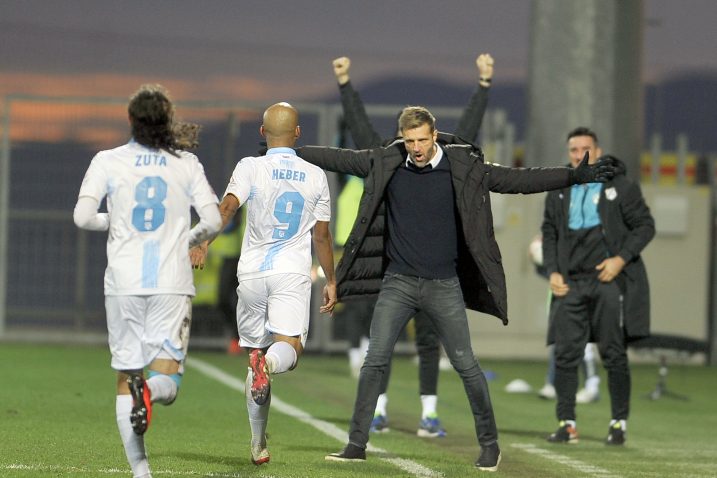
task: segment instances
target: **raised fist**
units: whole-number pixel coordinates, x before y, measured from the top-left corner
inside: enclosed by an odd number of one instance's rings
[[[333,60],[333,67],[335,76],[340,85],[346,84],[349,80],[349,70],[351,62],[348,57],[340,57]]]
[[[479,71],[479,76],[481,80],[484,79],[488,80],[492,79],[493,74],[493,70],[494,60],[490,54],[485,53],[478,56],[476,60],[476,65]]]

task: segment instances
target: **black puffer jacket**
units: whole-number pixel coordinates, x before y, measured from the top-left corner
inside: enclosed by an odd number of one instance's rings
[[[628,178],[625,174],[626,169],[622,161],[616,160],[618,167],[615,177],[603,185],[598,204],[598,209],[603,234],[610,256],[620,255],[627,263],[617,280],[624,286],[624,325],[628,340],[649,336],[650,314],[649,285],[644,263],[640,255],[645,246],[651,241],[655,234],[654,220],[643,198],[639,184]],[[571,189],[566,188],[549,192],[546,198],[544,217],[542,228],[544,265],[548,274],[558,272],[567,279],[570,245],[568,241],[568,224]],[[553,343],[555,331],[549,326],[548,343]]]
[[[459,239],[457,272],[467,308],[494,315],[507,324],[507,297],[505,279],[500,252],[494,234],[489,193],[533,193],[570,186],[572,182],[572,168],[510,168],[484,163],[481,149],[464,143],[453,136],[440,133],[438,141],[445,154],[444,158],[450,163],[455,202],[459,217],[462,234]],[[403,142],[399,140],[389,147],[358,151],[334,148],[311,146],[299,148],[297,152],[304,159],[326,170],[364,177],[364,192],[360,201],[357,218],[346,243],[343,257],[336,268],[339,300],[346,300],[358,296],[377,294],[380,290],[382,277],[387,265],[384,246],[386,223],[384,212],[385,191],[392,176],[406,159],[407,155]]]

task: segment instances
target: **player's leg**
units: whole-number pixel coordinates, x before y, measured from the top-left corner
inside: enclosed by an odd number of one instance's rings
[[[283,373],[295,368],[302,353],[308,334],[310,314],[311,282],[309,277],[299,274],[276,274],[266,278],[268,293],[268,308],[266,329],[273,334],[273,344],[266,350],[266,360],[270,373],[275,374]]]
[[[191,300],[188,296],[174,295],[161,295],[151,297],[148,301],[147,322],[145,337],[147,344],[144,348],[146,355],[146,360],[151,360],[148,370],[148,377],[146,383],[151,395],[151,402],[169,405],[176,400],[181,383],[188,347],[191,325]]]
[[[270,408],[270,377],[268,372],[264,353],[273,341],[271,335],[266,329],[266,318],[268,306],[268,292],[264,277],[250,280],[241,280],[237,288],[238,299],[237,308],[237,328],[240,339],[240,345],[249,352],[249,364],[245,389],[247,410],[251,433],[251,441],[250,446],[252,462],[258,465],[269,461],[269,454],[266,442],[266,430]]]
[[[624,445],[630,403],[631,385],[631,378],[622,323],[622,316],[623,312],[621,291],[615,282],[610,283],[597,283],[595,297],[595,317],[598,333],[598,347],[604,366],[607,371],[608,387],[611,403],[611,419],[606,443],[612,445]]]
[[[144,324],[144,298],[128,296],[106,296],[105,303],[107,316],[108,340],[112,357],[111,364],[113,369],[117,370],[116,397],[115,413],[118,429],[128,462],[135,477],[150,477],[150,473],[143,435],[135,432],[130,418],[133,407],[133,400],[128,382],[129,377],[138,377],[142,379],[144,363],[141,340]]]
[[[555,376],[554,383],[557,397],[556,414],[560,427],[548,437],[548,441],[560,443],[577,443],[578,439],[575,408],[575,399],[578,386],[578,368],[583,359],[584,349],[589,337],[589,298],[586,294],[586,285],[589,280],[579,280],[570,282],[570,289],[566,296],[554,299],[551,315],[551,326],[555,331],[554,357],[555,361]]]
[[[387,273],[384,277],[380,293],[372,316],[369,348],[360,374],[356,399],[349,432],[349,443],[341,452],[329,454],[325,459],[335,461],[365,460],[365,450],[369,437],[369,431],[379,392],[381,378],[390,362],[395,345],[401,333],[412,316],[417,312],[418,294],[418,279],[398,274]]]
[[[415,315],[416,343],[419,361],[419,389],[422,407],[422,413],[417,435],[423,437],[444,437],[446,433],[438,417],[437,410],[437,388],[439,372],[440,350],[440,342],[434,325],[423,311]]]
[[[477,467],[484,470],[495,471],[500,460],[500,450],[498,446],[498,434],[487,382],[482,370],[473,352],[464,302],[458,278],[454,277],[446,280],[433,280],[431,286],[426,288],[422,302],[425,306],[423,310],[433,323],[452,365],[462,379],[473,416],[477,440],[481,447],[481,454],[476,463]]]

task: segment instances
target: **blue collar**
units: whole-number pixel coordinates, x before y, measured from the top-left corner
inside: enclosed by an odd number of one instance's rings
[[[294,149],[287,147],[274,147],[276,148],[272,148],[268,149],[266,155],[275,154],[287,154],[296,155],[296,151]]]

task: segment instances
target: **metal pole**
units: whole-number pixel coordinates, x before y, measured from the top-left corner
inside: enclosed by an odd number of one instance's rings
[[[678,185],[684,185],[686,182],[686,167],[688,151],[688,139],[686,134],[681,133],[676,136],[677,163],[676,180]]]
[[[650,144],[651,146],[651,180],[652,184],[658,184],[660,179],[661,171],[662,138],[660,134],[654,133],[651,138]]]
[[[707,364],[713,366],[717,365],[717,259],[717,244],[715,244],[717,236],[717,155],[709,155],[708,160],[709,180],[711,201],[710,218],[711,222],[710,233],[710,245],[711,243],[710,258],[709,290],[710,292],[708,299],[708,325],[707,323],[708,335]]]
[[[4,336],[6,325],[7,297],[7,263],[9,258],[8,253],[9,206],[10,168],[10,124],[11,98],[6,96],[3,120],[2,148],[0,151],[0,337]]]

